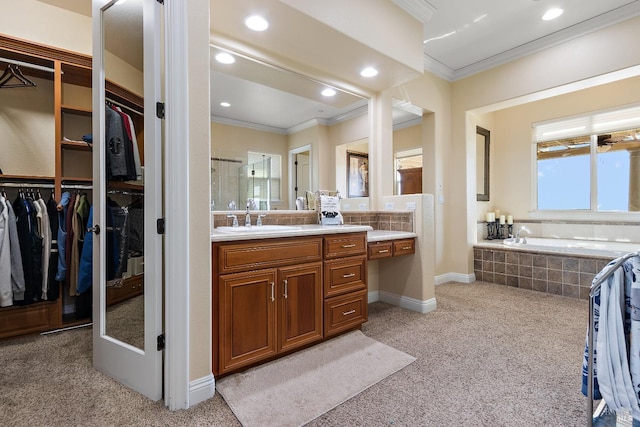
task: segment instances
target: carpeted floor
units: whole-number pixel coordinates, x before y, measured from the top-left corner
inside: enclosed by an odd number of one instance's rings
[[[580,394],[581,359],[588,316],[588,302],[497,285],[478,282],[472,284],[450,283],[436,287],[438,310],[424,315],[382,303],[370,304],[369,322],[362,329],[366,335],[416,357],[415,362],[313,421],[310,426],[580,426],[586,425],[586,398]],[[91,368],[91,330],[83,329],[45,336],[36,335],[0,342],[0,425],[13,426],[238,426],[238,421],[219,395],[186,411],[169,412],[161,403],[151,402]]]

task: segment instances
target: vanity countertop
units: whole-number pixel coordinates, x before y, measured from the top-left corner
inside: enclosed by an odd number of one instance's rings
[[[261,227],[253,226],[251,232],[221,232],[214,228],[211,234],[211,242],[216,242],[261,239],[268,238],[291,237],[334,234],[358,232],[372,232],[372,227],[364,225],[353,225],[349,224],[341,225],[329,225],[306,224],[302,225],[296,225],[295,229],[279,230],[277,231],[271,230],[264,232],[257,231]]]
[[[392,240],[413,238],[417,237],[417,234],[413,232],[398,231],[384,230],[372,230],[367,232],[367,241],[372,242]]]

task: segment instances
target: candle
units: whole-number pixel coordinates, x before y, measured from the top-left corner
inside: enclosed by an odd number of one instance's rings
[[[486,221],[489,222],[494,222],[495,220],[495,213],[493,212],[488,212],[486,215]]]
[[[505,215],[500,215],[499,218],[500,224],[503,225],[505,224]]]
[[[495,217],[499,218],[500,216],[500,212],[502,212],[498,209],[495,209],[494,212]]]
[[[512,215],[508,215],[507,218],[507,224],[512,225],[513,223],[513,217]]]

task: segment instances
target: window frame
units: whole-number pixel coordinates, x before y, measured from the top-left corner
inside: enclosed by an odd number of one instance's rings
[[[634,125],[625,125],[618,128],[597,129],[590,128],[581,135],[590,135],[590,208],[572,210],[556,209],[538,210],[538,161],[537,144],[554,139],[536,139],[540,136],[537,127],[548,125],[552,126],[564,123],[574,123],[583,119],[591,124],[594,117],[612,114],[630,109],[634,110],[640,108],[640,103],[636,103],[593,112],[545,121],[532,123],[531,154],[532,163],[531,174],[531,209],[528,214],[531,219],[584,220],[597,220],[640,221],[640,212],[620,211],[597,211],[597,205],[598,201],[597,196],[598,174],[597,138],[599,134],[625,130]],[[562,139],[570,135],[563,135],[557,138]]]

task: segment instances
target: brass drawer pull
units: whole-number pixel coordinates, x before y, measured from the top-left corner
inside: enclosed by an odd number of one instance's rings
[[[345,316],[355,313],[355,309],[352,309],[352,310],[345,312],[341,313],[344,315],[342,316]]]
[[[350,274],[345,274],[344,273],[343,278],[347,278],[354,277],[355,275],[355,273],[348,273]]]
[[[275,285],[274,282],[269,283],[271,284],[271,302],[274,302],[275,301],[274,288]]]
[[[402,247],[402,250],[409,250],[412,248],[409,246],[405,247]]]
[[[342,248],[351,248],[356,246],[356,244],[345,244],[347,245],[342,245]]]
[[[288,297],[288,280],[285,279],[284,282],[284,293],[283,295],[286,300]]]
[[[379,250],[378,253],[388,253],[389,251],[389,249],[382,249],[384,250]]]

